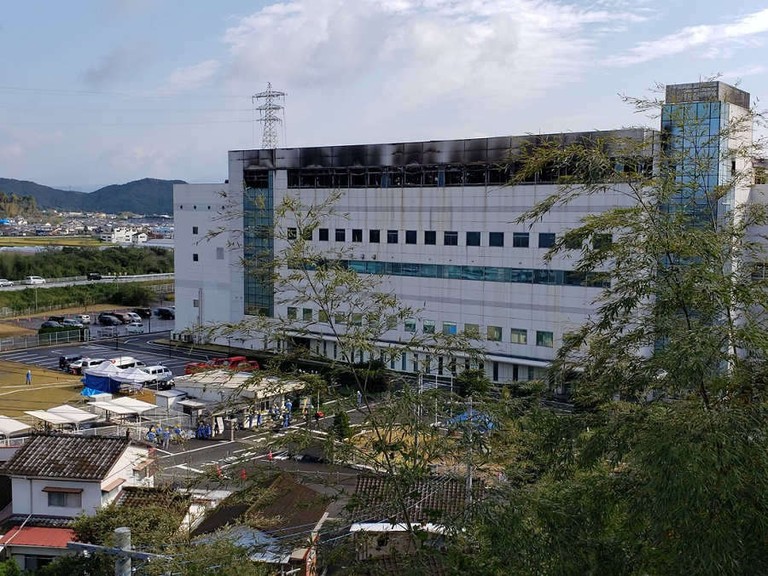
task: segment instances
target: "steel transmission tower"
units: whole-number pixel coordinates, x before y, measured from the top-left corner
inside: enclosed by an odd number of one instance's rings
[[[272,89],[271,83],[267,83],[267,90],[253,95],[252,102],[259,113],[259,121],[263,124],[262,141],[262,148],[269,149],[274,149],[278,147],[278,137],[277,126],[284,122],[282,117],[286,93]]]

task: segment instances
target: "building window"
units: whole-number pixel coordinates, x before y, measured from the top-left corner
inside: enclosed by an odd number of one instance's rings
[[[327,312],[322,310],[321,309],[318,313],[318,322],[328,323],[329,321],[329,316]]]
[[[329,229],[327,228],[320,228],[318,237],[319,241],[328,241],[329,239]]]
[[[434,334],[435,330],[435,322],[432,320],[424,320],[423,323],[423,333],[428,334]]]
[[[408,244],[416,244],[417,242],[417,231],[415,230],[407,230],[405,233],[405,243]]]
[[[414,319],[406,319],[404,322],[404,329],[406,332],[415,333],[416,331],[416,320]]]
[[[380,243],[380,230],[376,229],[374,230],[370,230],[369,233],[369,242],[372,243]]]
[[[199,299],[193,299],[193,308],[199,308]]]
[[[216,250],[216,259],[219,260],[224,260],[224,248],[222,247],[217,247]]]
[[[199,230],[198,226],[193,226],[192,229],[192,233],[193,235],[197,235]]]
[[[353,229],[352,232],[352,242],[357,243],[362,242],[363,240],[363,233],[362,229]]]
[[[424,234],[424,244],[427,245],[436,245],[436,231],[425,231]]]
[[[363,314],[361,313],[352,313],[351,315],[350,324],[353,326],[362,326],[363,320]]]
[[[344,314],[338,313],[334,315],[334,322],[337,324],[341,325],[345,325],[347,322],[346,316]]]
[[[469,338],[480,338],[480,327],[478,324],[470,323],[464,323],[464,335]]]
[[[198,253],[193,253],[193,262],[197,262],[199,261],[199,257]]]
[[[457,326],[455,322],[443,322],[442,331],[443,335],[453,335],[457,334]]]
[[[517,233],[513,233],[513,247],[518,248],[529,248],[529,233],[519,233],[515,232]]]
[[[345,229],[336,229],[335,232],[335,240],[338,242],[344,242],[346,238],[345,231],[346,233]]]
[[[612,234],[596,234],[593,238],[593,248],[597,250],[604,249],[610,247],[612,243]]]
[[[553,333],[548,331],[536,331],[536,345],[538,346],[552,348],[553,346]]]
[[[502,328],[495,326],[487,326],[487,340],[492,341],[498,341],[496,342],[502,341]]]
[[[313,318],[313,310],[308,308],[303,308],[302,311],[302,317],[303,321],[308,322],[312,322]]]
[[[489,232],[489,246],[494,247],[504,247],[504,232]]]
[[[523,329],[512,328],[510,335],[510,342],[514,344],[518,344],[525,345],[527,344],[527,330]]]
[[[390,244],[397,244],[398,242],[398,231],[396,230],[388,230],[387,233],[387,243]]]
[[[444,245],[449,246],[458,246],[458,231],[444,231]]]
[[[539,248],[550,248],[555,245],[556,237],[555,233],[539,233],[539,237],[538,244]]]
[[[288,307],[287,310],[287,318],[290,320],[296,320],[297,318],[297,308],[295,307]]]
[[[293,227],[288,227],[287,230],[287,239],[290,240],[296,240],[297,238],[297,228]]]
[[[580,250],[582,247],[583,239],[580,235],[576,234],[566,234],[564,240],[564,244],[567,249],[572,250]]]
[[[48,500],[48,507],[81,508],[81,492],[74,493],[70,492],[60,492],[51,490],[47,492]]]
[[[471,231],[466,233],[466,246],[481,246],[481,232]]]

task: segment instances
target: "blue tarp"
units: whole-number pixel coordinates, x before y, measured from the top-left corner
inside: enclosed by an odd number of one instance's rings
[[[84,385],[84,389],[82,393],[84,395],[92,395],[96,393],[110,393],[114,394],[118,392],[120,388],[120,383],[107,377],[94,375],[90,374],[86,374],[82,381]],[[90,394],[84,392],[88,389],[96,391]]]
[[[468,422],[473,423],[476,427],[482,431],[489,431],[494,428],[494,424],[489,415],[471,410],[468,410],[446,421],[446,423],[449,427]]]

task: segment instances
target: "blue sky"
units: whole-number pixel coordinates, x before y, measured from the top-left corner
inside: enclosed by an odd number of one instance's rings
[[[294,146],[403,141],[614,128],[633,125],[655,125],[655,121],[634,113],[617,95],[644,96],[657,84],[690,82],[718,75],[750,92],[754,99],[768,99],[768,8],[764,1],[660,0],[329,0],[71,0],[59,2],[8,2],[0,21],[0,177],[30,180],[46,185],[87,191],[106,185],[150,177],[214,183],[227,178],[227,150],[260,147],[261,133],[251,96],[271,85],[286,92],[285,123],[280,145]]]

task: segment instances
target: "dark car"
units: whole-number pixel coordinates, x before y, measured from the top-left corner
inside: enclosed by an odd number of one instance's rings
[[[92,272],[87,274],[87,280],[100,280],[102,279],[102,275],[100,273]]]
[[[175,319],[175,311],[170,308],[162,307],[155,310],[155,314],[161,319],[168,320]]]
[[[43,322],[40,327],[41,329],[46,328],[60,328],[64,327],[61,323],[54,321],[50,320],[46,320],[48,321]]]
[[[152,316],[152,312],[150,308],[144,307],[137,307],[139,308],[134,308],[132,311],[140,316],[140,317],[145,318],[149,318]]]
[[[123,324],[128,324],[133,321],[135,320],[126,313],[122,312],[113,312],[109,314],[117,318]]]
[[[63,323],[65,319],[65,316],[49,316],[48,319],[48,321]]]
[[[63,355],[59,357],[59,369],[68,372],[70,367],[71,363],[82,359],[82,355]]]
[[[122,324],[122,321],[114,315],[102,313],[98,318],[98,323],[103,326],[117,326]]]

